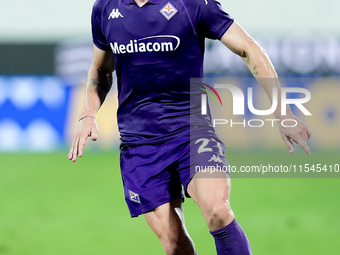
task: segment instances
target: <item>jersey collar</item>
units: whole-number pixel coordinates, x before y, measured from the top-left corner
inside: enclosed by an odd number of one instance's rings
[[[155,4],[155,5],[159,4],[161,0],[148,0],[147,4]],[[130,4],[137,4],[133,1],[135,0],[122,0],[123,3],[127,5]]]

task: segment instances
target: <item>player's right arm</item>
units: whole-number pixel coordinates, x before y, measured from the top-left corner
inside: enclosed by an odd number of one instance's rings
[[[278,102],[277,107],[274,113],[276,119],[282,121],[288,119],[292,119],[296,121],[297,125],[292,128],[279,125],[279,129],[282,139],[285,143],[290,153],[294,153],[294,142],[300,145],[308,156],[311,152],[307,144],[307,140],[311,138],[311,132],[307,125],[293,114],[289,105],[286,106],[286,114],[282,114],[281,107],[281,88],[277,74],[268,56],[262,48],[235,22],[234,22],[221,38],[220,41],[232,51],[241,57],[245,62],[255,78],[256,78],[267,94],[270,100],[274,97],[272,95],[274,87],[277,89],[278,97]]]
[[[74,162],[76,161],[78,156],[82,157],[84,148],[87,138],[90,137],[95,142],[97,139],[98,128],[95,116],[97,112],[103,103],[112,85],[112,73],[114,70],[114,59],[111,51],[104,51],[95,46],[94,47],[93,60],[89,70],[87,79],[83,107],[81,112],[75,137],[69,151],[68,158]]]

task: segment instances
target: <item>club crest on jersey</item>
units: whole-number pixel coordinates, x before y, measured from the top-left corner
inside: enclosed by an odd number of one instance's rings
[[[169,1],[160,11],[161,14],[168,20],[170,20],[178,11]]]
[[[129,191],[129,197],[130,201],[141,204],[140,198],[139,194],[134,192],[130,190]]]

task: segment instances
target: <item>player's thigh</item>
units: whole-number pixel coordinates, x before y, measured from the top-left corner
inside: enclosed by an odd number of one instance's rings
[[[193,178],[188,185],[188,193],[197,204],[201,207],[212,205],[221,201],[228,201],[230,197],[231,181],[228,174],[219,174],[219,177],[212,177],[209,175],[206,176],[199,173],[197,173]]]
[[[227,173],[223,174],[219,174],[219,176],[215,178],[198,174],[196,174],[189,184],[187,191],[188,193],[199,207],[208,225],[209,229],[213,231],[230,223],[234,219],[234,215],[229,203],[231,185],[231,181]]]
[[[190,181],[187,185],[187,191],[188,193],[200,207],[210,206],[214,204],[229,200],[229,197],[231,185],[230,177],[228,171],[228,164],[225,155],[225,146],[220,142],[212,138],[199,138],[190,143],[190,173],[191,177]]]

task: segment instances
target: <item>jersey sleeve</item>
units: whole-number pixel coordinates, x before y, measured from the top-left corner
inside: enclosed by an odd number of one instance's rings
[[[199,30],[206,38],[213,39],[220,39],[226,31],[227,31],[234,21],[234,19],[230,17],[230,15],[224,11],[221,5],[218,1],[214,0],[199,0],[201,1],[198,12],[199,13],[198,18],[199,26]]]
[[[91,18],[92,34],[93,42],[98,48],[102,50],[108,51],[110,50],[110,46],[103,32],[102,27],[102,15],[104,7],[102,3],[103,3],[103,1],[97,0],[94,4],[93,6]]]

